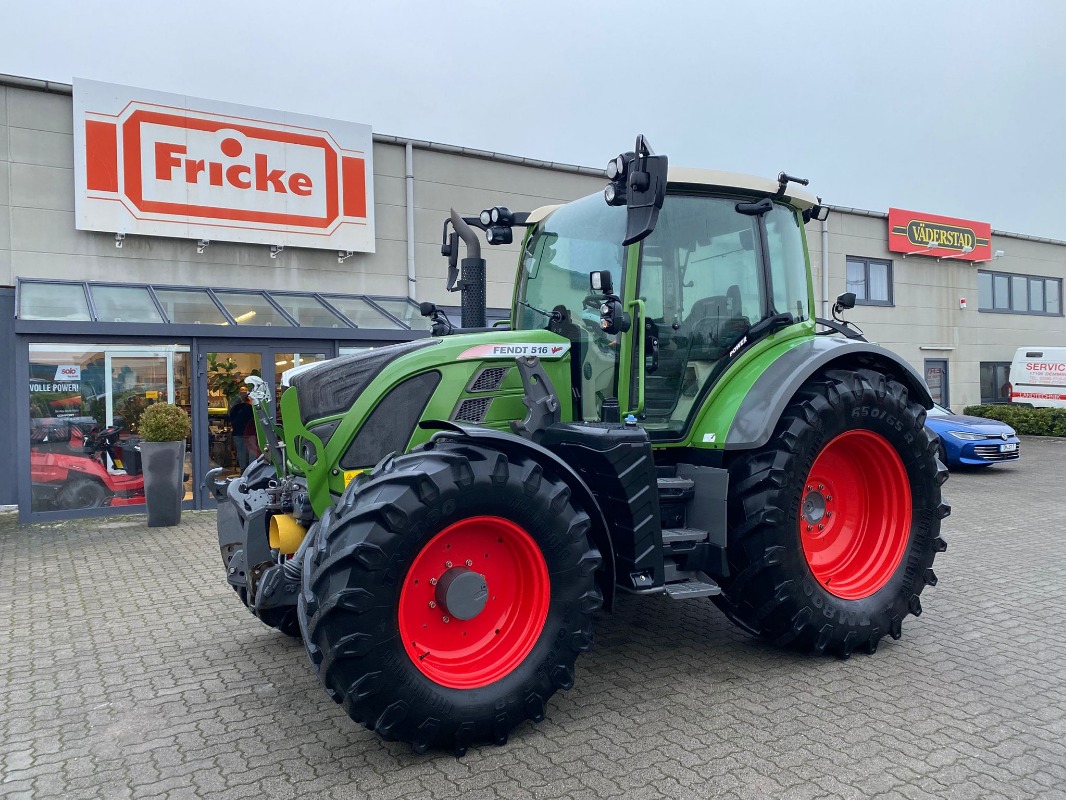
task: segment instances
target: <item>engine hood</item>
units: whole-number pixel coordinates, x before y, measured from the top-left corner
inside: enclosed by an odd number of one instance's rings
[[[290,376],[290,385],[296,388],[300,399],[300,416],[303,423],[343,413],[348,410],[365,387],[391,362],[404,354],[440,343],[441,339],[429,338],[371,349],[366,351],[310,365],[307,370]]]

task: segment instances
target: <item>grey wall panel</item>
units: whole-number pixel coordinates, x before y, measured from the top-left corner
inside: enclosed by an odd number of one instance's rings
[[[14,413],[17,387],[26,385],[14,375],[15,371],[14,355],[15,347],[14,322],[14,289],[0,288],[0,409],[4,409],[0,416],[0,452],[8,466],[5,470],[6,479],[0,481],[0,505],[13,505],[17,503],[17,483],[11,478],[14,471],[11,467],[15,463],[16,439],[20,429],[16,423],[21,417]],[[26,431],[25,420],[21,430]]]
[[[14,202],[10,208],[11,220],[11,246],[13,251],[39,251],[61,253],[81,253],[87,255],[107,255],[106,245],[114,249],[114,239],[111,235],[109,245],[103,240],[104,234],[94,236],[74,230],[74,211],[58,211],[39,208],[39,200],[37,205],[31,208]],[[32,184],[26,184],[27,191],[32,190]],[[38,277],[30,274],[23,277]]]
[[[10,212],[7,206],[0,202],[0,285],[14,285],[14,276],[11,269],[10,236]],[[6,178],[6,163],[0,161],[0,193]]]
[[[490,192],[504,192],[513,191],[516,185],[520,185],[525,193],[547,197],[564,197],[573,198],[596,191],[588,185],[603,187],[607,184],[606,177],[600,178],[469,157],[415,149],[415,174],[421,179],[433,182],[469,187],[477,187]],[[605,163],[610,156],[604,156]]]
[[[4,160],[0,160],[0,206],[5,207],[9,205],[10,165],[10,162]]]
[[[406,242],[406,210],[403,204],[397,205],[375,203],[375,235],[379,243],[382,239],[397,240]]]
[[[8,87],[7,122],[11,127],[71,134],[73,121],[72,106],[72,98],[68,96]]]
[[[9,193],[9,202],[12,206],[74,212],[74,203],[73,169],[68,168],[59,168],[12,162],[10,166]]]
[[[375,207],[382,205],[394,205],[405,206],[406,200],[406,192],[405,179],[401,176],[381,176],[375,175],[374,186]],[[416,197],[417,195],[417,181],[416,183]]]
[[[578,193],[571,197],[561,197],[557,195],[546,196],[522,191],[516,191],[519,187],[524,188],[520,182],[515,182],[508,191],[425,181],[417,185],[416,192],[416,206],[422,209],[429,209],[444,212],[453,207],[465,214],[475,214],[486,208],[498,205],[505,206],[513,210],[530,211],[541,206],[559,203],[575,199],[591,192]]]
[[[73,169],[73,136],[69,134],[10,127],[9,142],[9,157],[12,162]]]
[[[387,176],[394,176],[402,178],[405,176],[405,148],[401,146],[381,143],[374,143],[373,148],[375,183],[378,175]]]

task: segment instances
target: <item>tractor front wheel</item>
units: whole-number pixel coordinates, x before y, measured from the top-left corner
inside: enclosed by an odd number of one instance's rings
[[[941,521],[950,511],[940,495],[948,471],[937,460],[937,438],[924,427],[925,409],[909,400],[907,389],[895,379],[870,369],[830,371],[807,382],[788,406],[767,446],[738,456],[730,465],[729,535],[728,556],[730,572],[717,603],[734,622],[755,635],[805,651],[830,652],[847,658],[856,648],[873,653],[884,635],[900,638],[904,617],[922,613],[919,596],[926,585],[936,585],[932,561],[947,546],[939,534]]]
[[[573,686],[575,659],[592,644],[591,616],[603,602],[594,580],[601,556],[589,541],[590,517],[572,501],[568,485],[530,458],[458,443],[439,443],[392,460],[349,486],[339,503],[323,515],[305,559],[299,610],[308,655],[329,695],[356,721],[387,739],[409,742],[417,752],[443,747],[461,755],[471,743],[506,741],[510,730],[526,719],[543,720],[547,700],[558,690]]]

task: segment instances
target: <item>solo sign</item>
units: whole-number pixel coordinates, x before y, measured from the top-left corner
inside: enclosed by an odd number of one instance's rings
[[[888,219],[889,232],[888,250],[909,254],[914,253],[940,258],[949,257],[960,260],[982,261],[991,259],[991,229],[990,224],[898,209],[890,207]]]
[[[366,125],[314,118],[78,79],[74,83],[75,189],[76,228],[86,230],[367,252],[375,251],[371,128]]]

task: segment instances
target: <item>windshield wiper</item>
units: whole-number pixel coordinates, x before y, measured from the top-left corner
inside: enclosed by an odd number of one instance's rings
[[[550,312],[542,310],[521,300],[517,300],[518,304],[528,308],[533,311],[544,316],[553,322],[561,322],[563,319],[563,315],[557,311],[552,311]]]
[[[785,312],[765,317],[750,327],[747,332],[748,337],[753,338],[771,334],[782,328],[792,324],[796,321],[791,313]]]

